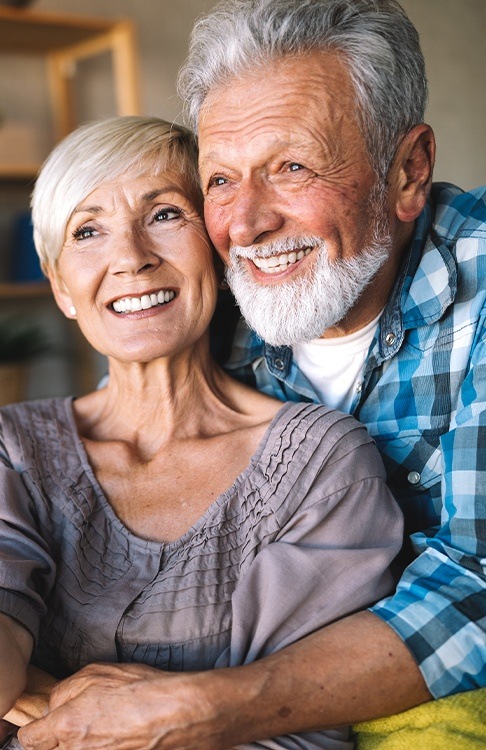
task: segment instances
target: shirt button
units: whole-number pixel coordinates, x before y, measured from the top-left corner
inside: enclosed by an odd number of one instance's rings
[[[277,358],[274,360],[274,364],[277,370],[283,370],[285,366],[284,363],[284,362],[281,358]]]
[[[416,485],[420,483],[421,479],[421,476],[419,472],[415,471],[411,471],[408,475],[407,478],[408,482],[412,485]]]
[[[357,393],[361,393],[363,386],[363,384],[362,383],[358,383],[356,387],[356,391]]]
[[[385,340],[386,344],[389,346],[390,346],[395,342],[396,336],[394,333],[390,332],[386,335]]]

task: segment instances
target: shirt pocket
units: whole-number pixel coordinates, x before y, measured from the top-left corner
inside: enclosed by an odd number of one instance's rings
[[[387,474],[387,484],[404,512],[407,533],[435,526],[440,523],[442,505],[441,498],[441,488],[443,465],[440,443],[441,432],[429,429],[424,431],[411,430],[392,435],[382,435],[374,438],[384,462]]]

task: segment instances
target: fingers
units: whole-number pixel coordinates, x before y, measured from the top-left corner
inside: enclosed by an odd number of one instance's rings
[[[47,716],[37,721],[34,721],[18,730],[18,738],[22,746],[26,750],[53,750],[58,747],[58,741],[53,731],[51,715]]]
[[[76,673],[60,682],[52,688],[49,703],[50,710],[56,709],[73,700],[92,687],[107,690],[112,690],[135,681],[141,679],[139,665],[123,665],[98,663],[86,666]],[[143,670],[141,674],[146,674]]]

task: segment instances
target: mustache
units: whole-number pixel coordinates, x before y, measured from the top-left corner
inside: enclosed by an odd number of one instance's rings
[[[252,259],[255,258],[267,258],[285,253],[313,248],[325,249],[325,242],[320,238],[308,236],[293,238],[283,238],[266,243],[261,243],[244,247],[235,245],[231,247],[229,253],[230,261],[242,258]]]

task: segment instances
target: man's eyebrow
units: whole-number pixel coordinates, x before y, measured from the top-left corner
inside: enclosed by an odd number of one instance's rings
[[[307,141],[295,141],[287,138],[279,137],[275,137],[274,140],[268,143],[267,147],[270,156],[273,150],[276,154],[283,150],[292,148],[313,149],[314,145]],[[216,165],[215,170],[225,165],[225,159],[221,152],[217,150],[211,150],[204,154],[205,155],[200,154],[199,161],[199,168],[205,167],[208,163],[212,166]]]

